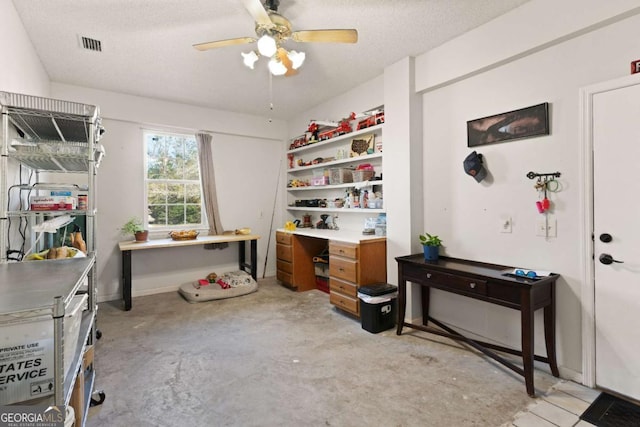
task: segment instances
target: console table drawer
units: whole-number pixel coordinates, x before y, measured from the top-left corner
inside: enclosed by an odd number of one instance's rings
[[[357,296],[357,285],[341,280],[331,277],[330,280],[330,288],[331,292],[337,292],[356,298]]]
[[[351,282],[358,283],[357,270],[358,262],[356,261],[334,257],[330,257],[330,261],[329,266],[330,276],[346,280]]]
[[[434,271],[427,270],[424,274],[424,284],[436,288],[440,288],[454,291],[455,290],[461,291],[467,293],[471,293],[479,295],[486,295],[487,291],[487,281],[485,280],[470,278]]]

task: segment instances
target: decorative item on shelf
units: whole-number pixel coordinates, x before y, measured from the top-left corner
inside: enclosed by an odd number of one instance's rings
[[[375,134],[372,133],[364,135],[359,136],[356,138],[352,139],[350,150],[350,157],[357,157],[363,155],[369,154],[373,154],[375,137]]]
[[[306,214],[304,215],[303,216],[303,224],[300,226],[303,228],[311,228],[312,226],[311,214]]]
[[[385,121],[385,115],[383,109],[375,109],[365,113],[368,117],[358,122],[357,129],[358,130],[364,129],[373,126],[384,123]]]
[[[134,236],[136,242],[144,242],[148,240],[148,230],[144,229],[143,221],[138,217],[131,217],[121,228],[121,233],[125,235],[129,235],[130,234]]]
[[[319,131],[319,126],[317,123],[313,122],[308,126],[308,128],[307,132],[311,134],[310,138],[309,138],[308,142],[317,142],[319,139],[318,133]]]
[[[361,182],[370,180],[374,177],[375,173],[374,169],[372,165],[368,163],[364,164],[359,164],[353,172],[352,171],[353,182]]]
[[[420,242],[423,246],[424,254],[424,259],[428,261],[437,261],[439,257],[439,249],[443,242],[437,235],[433,235],[426,233],[419,235]]]
[[[227,230],[222,233],[224,235],[247,235],[251,234],[251,228],[247,227],[242,228],[233,230]]]
[[[169,232],[169,237],[173,240],[177,241],[190,240],[195,240],[199,234],[199,232],[195,230],[180,230],[178,231],[173,231]]]

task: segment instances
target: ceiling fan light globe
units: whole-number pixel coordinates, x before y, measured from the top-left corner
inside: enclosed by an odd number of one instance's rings
[[[243,56],[243,61],[244,65],[251,69],[254,69],[255,62],[259,59],[258,56],[255,51],[252,51],[248,53],[241,52],[242,58]]]
[[[286,67],[283,63],[279,61],[274,58],[272,58],[269,62],[268,66],[271,73],[276,76],[284,75],[287,71]]]
[[[257,45],[259,53],[263,56],[268,57],[272,57],[276,53],[277,49],[277,45],[275,39],[267,34],[265,34],[258,40]]]
[[[306,55],[304,52],[298,52],[294,50],[291,50],[287,55],[290,60],[291,60],[293,70],[294,69],[298,69],[304,62]]]

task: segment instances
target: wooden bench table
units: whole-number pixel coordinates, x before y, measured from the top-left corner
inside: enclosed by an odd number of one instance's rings
[[[132,255],[132,251],[139,250],[145,250],[161,248],[169,248],[198,245],[239,242],[239,269],[244,271],[248,268],[252,277],[257,281],[257,241],[261,236],[251,234],[247,235],[237,234],[229,235],[199,236],[195,239],[191,240],[174,240],[170,238],[160,239],[154,239],[143,242],[127,241],[119,242],[119,246],[122,256],[122,275],[124,310],[131,310],[132,304],[132,281],[131,277]],[[250,261],[246,262],[246,242],[250,241]]]

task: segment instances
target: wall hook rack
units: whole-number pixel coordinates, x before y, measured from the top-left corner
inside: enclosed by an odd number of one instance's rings
[[[533,179],[537,177],[544,177],[545,179],[550,177],[554,178],[558,178],[562,175],[561,174],[560,172],[546,173],[536,173],[532,171],[528,172],[526,176],[530,179]]]

